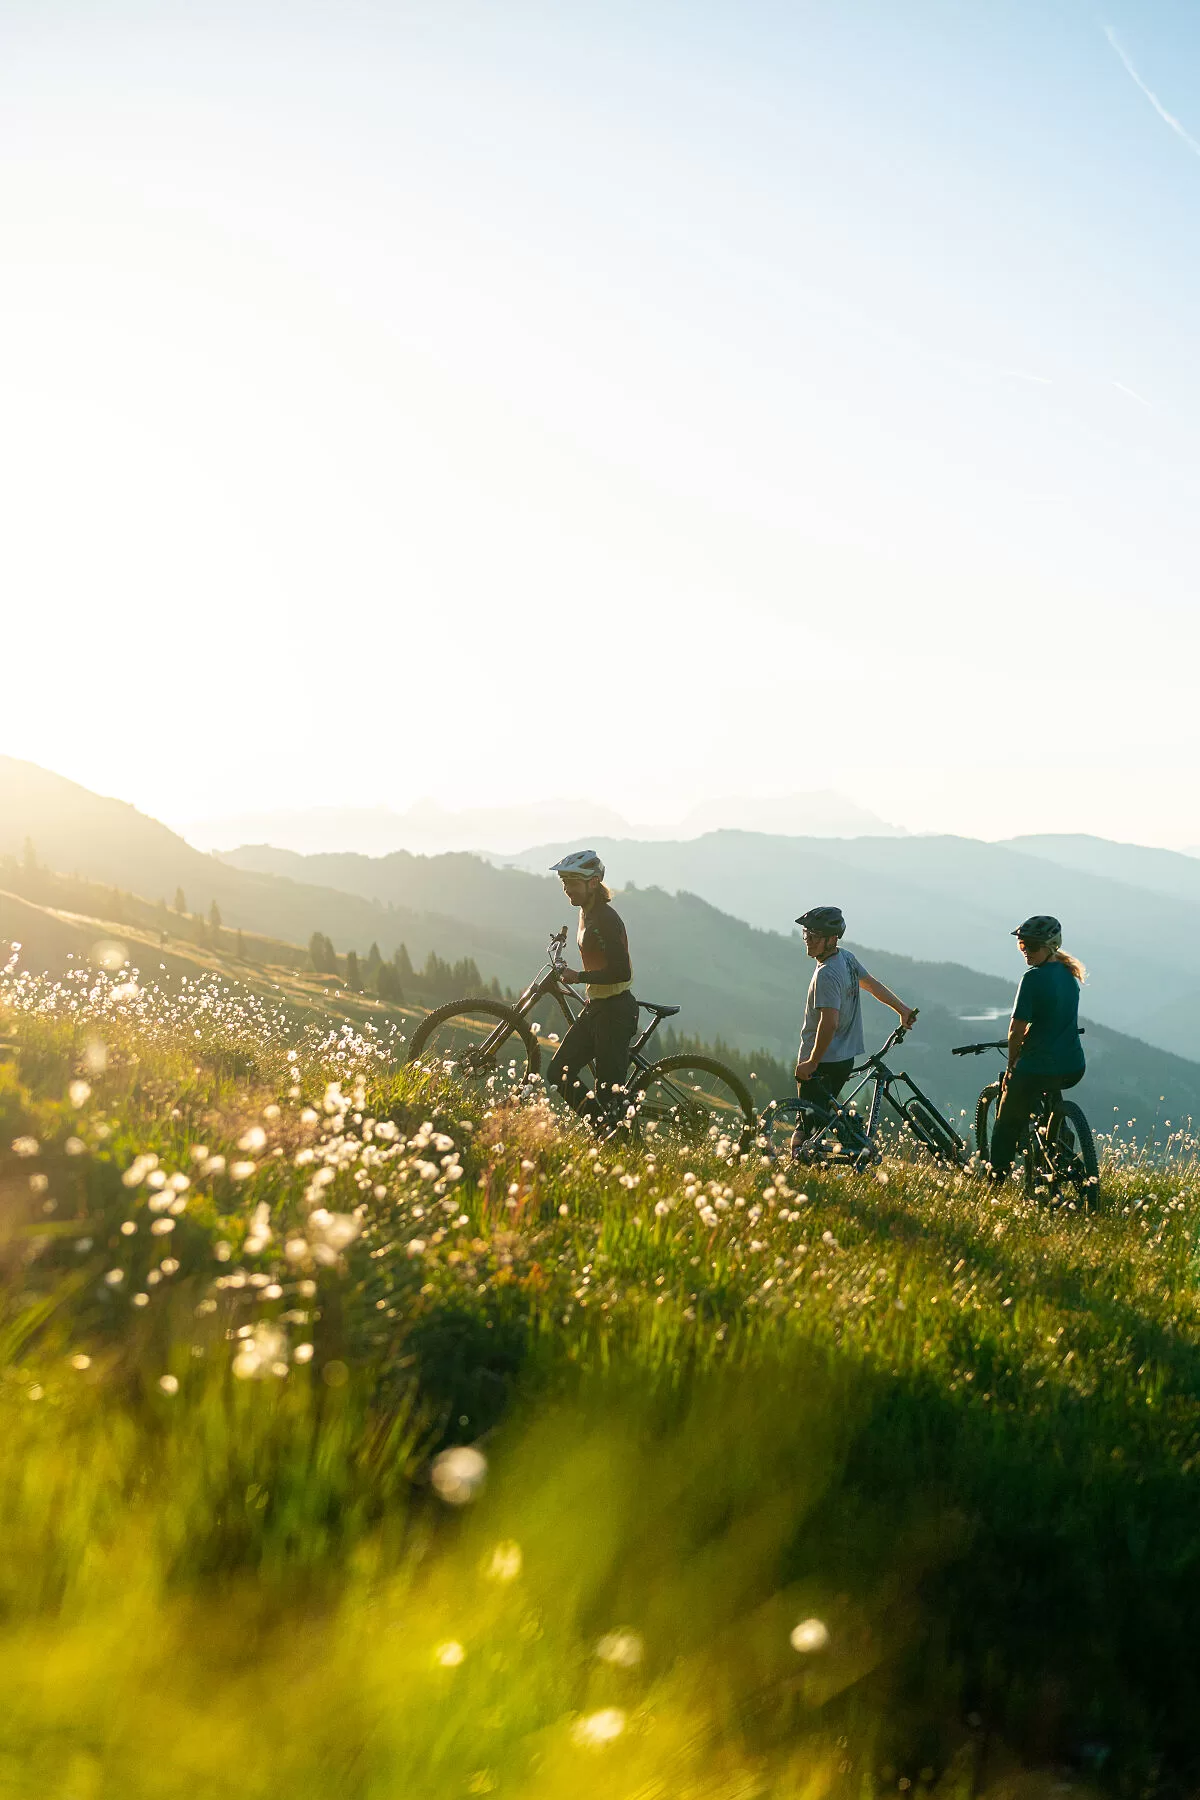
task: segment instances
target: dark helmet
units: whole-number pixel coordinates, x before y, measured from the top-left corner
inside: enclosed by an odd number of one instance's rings
[[[810,909],[796,919],[797,924],[815,933],[835,936],[839,938],[845,933],[846,923],[841,909],[835,906],[818,906]]]
[[[1035,915],[1028,918],[1010,934],[1028,944],[1040,946],[1046,945],[1056,949],[1061,947],[1063,934],[1060,920],[1050,915]]]

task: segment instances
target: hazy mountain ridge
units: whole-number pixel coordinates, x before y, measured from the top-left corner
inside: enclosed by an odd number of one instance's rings
[[[384,856],[400,850],[428,856],[460,851],[506,856],[518,854],[528,843],[570,832],[575,839],[687,839],[717,828],[732,828],[839,837],[861,835],[903,835],[902,830],[834,791],[821,791],[772,797],[719,797],[698,803],[669,825],[657,827],[628,820],[612,809],[589,800],[561,799],[515,805],[453,809],[425,799],[406,809],[323,806],[304,809],[278,809],[188,822],[180,828],[189,842],[218,852],[261,842],[302,854],[342,853]]]
[[[760,927],[786,930],[804,906],[833,901],[844,907],[852,934],[933,961],[951,960],[1016,981],[1022,969],[1010,932],[1030,912],[1053,912],[1063,920],[1067,944],[1088,963],[1087,1009],[1113,1027],[1155,1041],[1181,1055],[1200,1055],[1200,906],[1181,896],[1200,870],[1187,856],[1085,839],[1029,838],[1015,846],[957,837],[813,839],[721,832],[690,841],[644,842],[601,840],[596,844],[616,882],[633,881],[701,894],[722,910]],[[539,845],[510,860],[519,868],[545,868],[568,845]],[[1156,890],[1127,878],[1138,872],[1171,871],[1179,892],[1167,891],[1164,873]],[[1055,861],[1049,851],[1061,845],[1078,865]],[[1097,867],[1083,866],[1089,854]]]

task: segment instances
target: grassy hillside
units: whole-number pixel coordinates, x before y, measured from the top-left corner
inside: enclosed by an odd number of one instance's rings
[[[235,1783],[246,1799],[502,1794],[546,1800],[575,1795],[975,1794],[1027,1771],[1146,1796],[1188,1792],[1200,1774],[1194,1731],[1200,1696],[1190,1631],[1199,1593],[1200,1326],[1193,1265],[1200,1188],[1194,1166],[1105,1168],[1106,1211],[1081,1217],[895,1162],[868,1178],[807,1175],[802,1189],[750,1154],[596,1147],[541,1108],[484,1110],[469,1095],[397,1072],[372,1036],[209,983],[161,995],[101,977],[49,985],[8,975],[0,999],[13,1057],[0,1068],[0,1330],[4,1330],[0,1763],[7,1793],[218,1799]]]

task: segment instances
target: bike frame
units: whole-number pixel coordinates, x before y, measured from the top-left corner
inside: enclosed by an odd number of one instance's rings
[[[1064,1116],[1064,1104],[1061,1089],[1044,1091],[1038,1106],[1029,1115],[1028,1131],[1035,1136],[1039,1154],[1046,1169],[1053,1171],[1053,1145],[1059,1123]],[[953,1056],[980,1055],[990,1049],[1007,1054],[1008,1040],[994,1040],[952,1048]],[[1084,1027],[1079,1027],[1079,1036],[1084,1035]]]
[[[803,1140],[801,1151],[815,1143],[839,1120],[846,1119],[854,1136],[860,1133],[873,1153],[885,1102],[903,1124],[911,1124],[902,1102],[896,1098],[894,1091],[901,1083],[905,1084],[911,1097],[920,1101],[958,1142],[958,1134],[936,1106],[904,1070],[898,1073],[889,1069],[883,1058],[906,1037],[906,1028],[901,1025],[896,1028],[877,1052],[851,1071],[850,1079],[862,1077],[845,1097],[829,1100],[826,1118],[817,1122]],[[855,1098],[873,1079],[874,1085],[865,1123],[850,1116],[849,1109]],[[844,1150],[828,1159],[835,1162],[857,1163],[863,1157],[864,1147],[855,1150]],[[812,1103],[799,1100],[783,1104],[807,1110]]]
[[[556,1001],[569,1027],[576,1022],[585,1004],[562,980],[561,973],[565,965],[563,953],[568,929],[565,925],[551,937],[547,952],[547,960],[510,1008],[520,1018],[527,1019],[542,998],[551,997]],[[652,1018],[630,1045],[630,1073],[645,1073],[652,1065],[642,1053],[662,1021],[662,1016],[650,1009]],[[484,1056],[494,1053],[509,1034],[509,1026],[500,1023],[492,1030],[479,1046],[479,1055]],[[638,1003],[645,1011],[645,1003]]]

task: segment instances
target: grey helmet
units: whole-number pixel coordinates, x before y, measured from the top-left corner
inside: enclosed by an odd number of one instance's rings
[[[800,926],[818,934],[833,935],[840,938],[844,935],[846,928],[845,918],[840,908],[833,906],[818,906],[809,909],[795,921]]]
[[[585,879],[599,878],[603,879],[605,871],[604,864],[596,851],[589,849],[569,852],[551,867],[551,871],[564,875],[575,875]]]
[[[1048,946],[1057,950],[1062,944],[1062,926],[1058,919],[1050,915],[1033,915],[1016,928],[1011,934],[1026,943],[1035,946]]]

